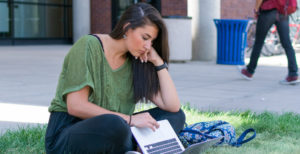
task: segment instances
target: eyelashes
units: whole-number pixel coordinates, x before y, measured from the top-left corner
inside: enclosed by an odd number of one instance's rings
[[[150,38],[143,37],[142,36],[143,40],[148,40]]]

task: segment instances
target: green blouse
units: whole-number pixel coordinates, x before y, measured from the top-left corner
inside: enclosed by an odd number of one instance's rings
[[[124,64],[120,67],[118,69],[112,70],[105,57],[103,49],[98,39],[94,36],[86,35],[76,42],[66,56],[64,60],[62,71],[60,75],[55,98],[53,99],[49,108],[49,112],[67,112],[66,98],[66,94],[82,89],[86,86],[90,87],[89,101],[103,108],[128,115],[133,113],[135,107],[133,91],[133,79],[131,61],[127,58]]]

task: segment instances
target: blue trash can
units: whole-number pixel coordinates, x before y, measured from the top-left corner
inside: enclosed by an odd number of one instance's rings
[[[244,65],[244,50],[246,46],[247,40],[247,35],[246,28],[249,20],[245,20],[225,19],[214,19],[214,22],[216,26],[217,30],[217,64],[241,65]]]

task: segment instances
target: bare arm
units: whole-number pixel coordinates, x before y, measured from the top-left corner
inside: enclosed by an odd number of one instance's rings
[[[263,1],[264,0],[256,0],[255,7],[256,8],[254,8],[256,12],[258,12],[261,5]]]
[[[160,88],[160,90],[157,95],[153,96],[152,101],[160,108],[167,111],[172,112],[178,112],[180,108],[180,102],[175,86],[167,69],[163,69],[157,72],[159,80]],[[157,53],[154,48],[151,48],[151,51],[142,57],[139,58],[141,58],[145,61],[149,60],[151,62],[156,66],[162,65],[164,62],[161,58]]]
[[[130,120],[130,116],[121,113],[115,112],[110,111],[94,104],[88,101],[89,92],[90,88],[87,86],[82,89],[78,91],[72,92],[68,94],[67,95],[67,109],[69,114],[82,119],[86,119],[97,116],[105,114],[112,114],[117,115],[124,119],[129,125],[129,122],[131,126],[142,127],[148,127],[154,130],[155,128],[159,126],[157,122],[153,119],[149,113],[145,113],[137,114],[131,117],[131,122]]]
[[[104,114],[113,114],[117,115],[121,117],[128,122],[129,122],[129,116],[119,113],[110,111],[96,105],[90,102],[88,102],[89,90],[91,89],[87,86],[82,89],[78,91],[72,92],[68,94],[67,95],[67,109],[69,114],[80,118],[83,119],[87,119],[96,116]]]
[[[159,94],[153,97],[153,102],[159,107],[167,111],[174,112],[178,112],[180,108],[180,102],[175,86],[167,69],[163,69],[157,72],[159,80],[160,85],[160,89]]]

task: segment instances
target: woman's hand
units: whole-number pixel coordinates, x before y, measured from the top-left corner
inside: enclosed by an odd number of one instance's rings
[[[162,59],[158,54],[154,48],[152,47],[143,54],[139,57],[142,62],[146,62],[150,61],[151,62],[156,66],[162,65],[164,63]]]
[[[158,127],[159,129],[159,124],[157,122],[148,112],[143,112],[145,113],[141,113],[133,115],[132,114],[131,125],[133,126],[141,128],[146,127],[151,128],[154,132]]]

